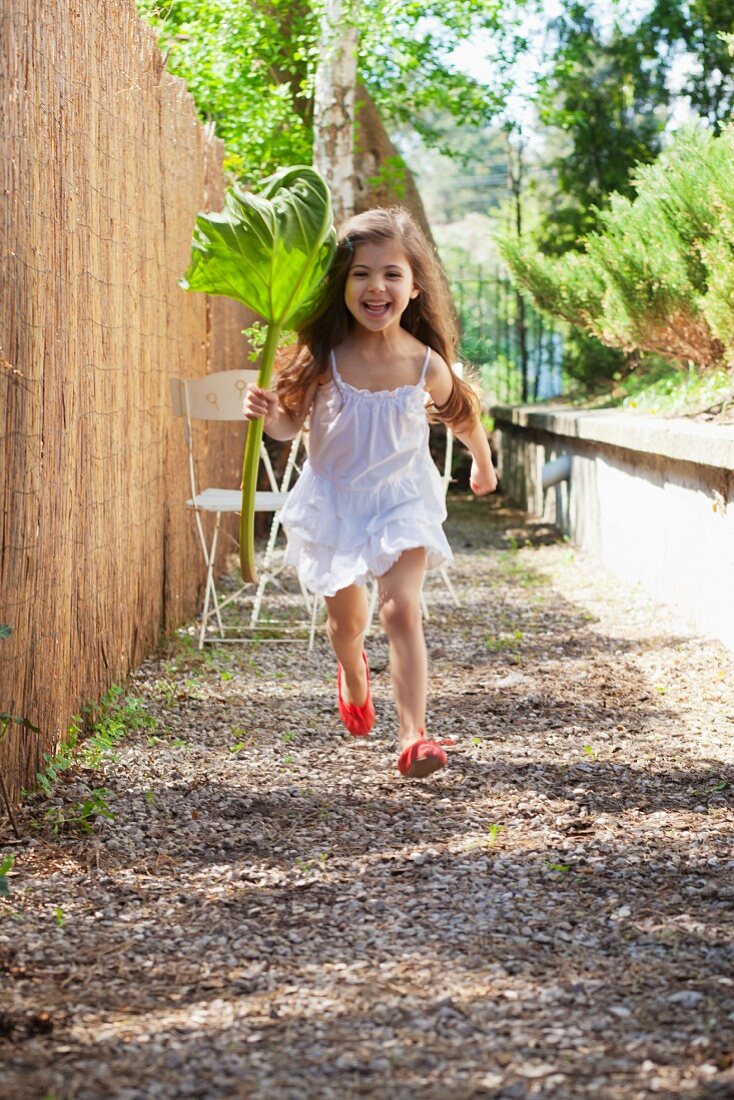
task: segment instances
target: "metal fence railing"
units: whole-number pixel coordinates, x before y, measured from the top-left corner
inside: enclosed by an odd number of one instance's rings
[[[535,402],[556,396],[563,390],[563,336],[552,320],[537,311],[530,302],[520,296],[506,274],[500,271],[490,272],[478,267],[474,272],[461,269],[451,281],[455,301],[461,324],[460,357],[479,373],[484,392],[491,402],[506,404]]]

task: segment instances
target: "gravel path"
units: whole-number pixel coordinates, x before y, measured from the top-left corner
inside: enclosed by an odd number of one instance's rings
[[[179,1098],[458,1100],[475,1097],[734,1098],[734,853],[732,846],[734,659],[716,643],[695,637],[670,614],[604,575],[596,564],[497,502],[457,500],[449,524],[462,607],[454,610],[439,579],[429,586],[430,734],[455,739],[446,771],[420,783],[398,777],[384,639],[379,633],[368,644],[379,724],[367,743],[353,741],[337,722],[333,662],[322,632],[313,655],[302,646],[216,647],[199,654],[187,638],[137,672],[132,685],[159,723],[124,737],[97,773],[77,768],[61,779],[51,799],[26,802],[21,843],[0,822],[0,851],[16,853],[8,897],[0,902],[0,1093],[9,1100]],[[57,823],[100,786],[114,819],[97,818],[88,834]]]

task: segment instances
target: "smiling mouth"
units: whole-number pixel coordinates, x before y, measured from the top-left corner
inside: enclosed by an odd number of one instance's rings
[[[376,303],[364,302],[363,305],[364,309],[370,314],[376,316],[384,315],[390,307],[390,302],[382,302]]]

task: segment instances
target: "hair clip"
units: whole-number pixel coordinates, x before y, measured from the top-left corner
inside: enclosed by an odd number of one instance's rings
[[[345,249],[351,254],[354,252],[354,245],[352,241],[349,236],[345,236],[341,242]]]

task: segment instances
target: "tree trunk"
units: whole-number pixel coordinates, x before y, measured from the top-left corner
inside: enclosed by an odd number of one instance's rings
[[[334,218],[337,225],[354,212],[354,121],[358,36],[355,18],[357,0],[326,0],[319,45],[319,60],[315,77],[314,102],[314,166],[325,179],[331,191],[334,210]]]
[[[381,118],[367,90],[361,84],[357,90],[355,154],[355,211],[360,212],[377,207],[400,205],[406,208],[420,226],[429,241],[435,245],[423,204],[412,173],[389,138]]]

